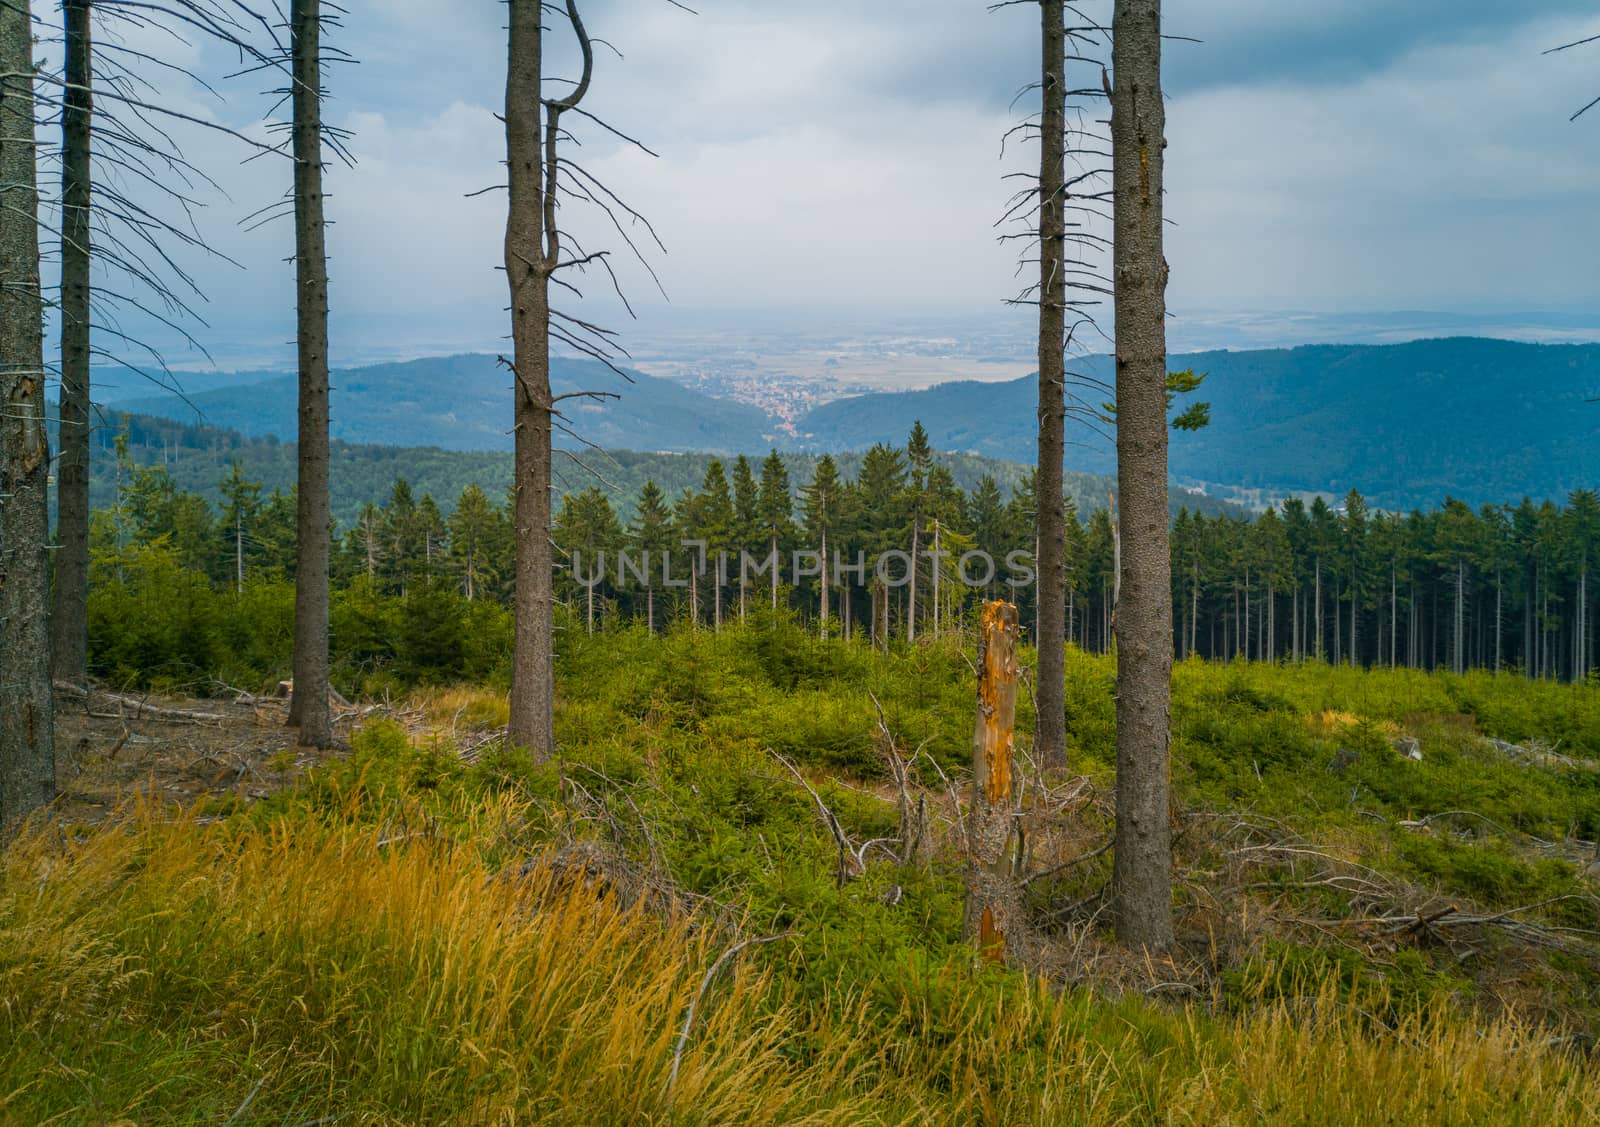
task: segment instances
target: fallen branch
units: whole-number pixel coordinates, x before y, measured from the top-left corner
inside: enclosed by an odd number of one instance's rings
[[[1094,859],[1108,852],[1114,844],[1114,839],[1109,839],[1093,851],[1032,875],[1022,880],[1023,887],[1027,887],[1036,881],[1042,880]]]
[[[775,750],[767,749],[777,760],[784,765],[814,800],[838,847],[839,857],[837,883],[840,888],[856,873],[849,872],[850,862],[855,860],[856,855],[837,818],[818,793],[791,762]],[[864,869],[864,861],[859,866]]]
[[[698,1007],[716,974],[727,961],[748,947],[762,945],[794,936],[796,932],[791,931],[765,937],[753,937],[735,944],[722,953],[712,964],[705,974],[696,993],[689,1006],[675,1048],[665,1091],[669,1097],[672,1092]]]
[[[134,711],[131,719],[145,719],[172,723],[223,724],[229,718],[222,714],[150,705],[146,700],[95,690],[94,696],[116,705],[121,709],[130,708]],[[87,701],[90,697],[90,691],[69,682],[58,681],[53,684],[56,692],[71,697],[78,697]]]

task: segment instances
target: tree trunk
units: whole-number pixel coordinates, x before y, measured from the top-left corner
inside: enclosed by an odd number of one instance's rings
[[[1354,561],[1352,561],[1352,584],[1350,589],[1351,609],[1349,619],[1349,664],[1353,670],[1360,665],[1359,652],[1359,633],[1358,628],[1359,584]]]
[[[293,133],[299,383],[296,599],[292,671],[294,687],[288,721],[300,729],[300,744],[317,748],[331,747],[333,738],[329,686],[329,564],[331,533],[329,502],[329,408],[328,301],[321,152],[320,0],[291,0]]]
[[[820,535],[822,560],[820,582],[821,617],[819,627],[820,640],[826,641],[828,637],[828,622],[830,605],[829,594],[829,573],[831,569],[828,554],[826,528],[824,525]]]
[[[1042,1],[1041,85],[1042,91],[1039,233],[1040,270],[1038,318],[1038,447],[1035,492],[1038,510],[1037,585],[1037,709],[1034,750],[1044,768],[1064,770],[1067,765],[1065,738],[1065,512],[1063,478],[1065,399],[1066,228],[1065,219],[1066,82],[1064,73],[1066,50],[1063,5],[1055,0]]]
[[[0,838],[9,837],[29,815],[51,802],[55,790],[54,731],[47,608],[48,594],[48,485],[50,461],[46,424],[41,282],[38,234],[31,19],[28,0],[0,3],[0,139],[0,404],[0,587]]]
[[[889,644],[889,606],[890,590],[880,581],[875,579],[872,590],[873,637],[880,650],[887,651]]]
[[[918,570],[918,559],[920,547],[920,513],[913,518],[909,580],[909,598],[907,624],[907,641],[914,644],[916,636],[916,618]]]
[[[1112,899],[1119,939],[1133,949],[1160,950],[1173,943],[1169,801],[1169,746],[1171,593],[1168,527],[1165,294],[1168,270],[1163,251],[1163,184],[1165,112],[1161,88],[1160,0],[1117,0],[1113,20],[1112,142],[1113,146],[1115,321],[1119,531],[1125,537],[1117,611],[1117,738],[1116,821]]]
[[[1500,572],[1494,572],[1494,672],[1498,672],[1501,665],[1501,611],[1504,606],[1504,585]]]
[[[1314,637],[1315,653],[1316,659],[1320,661],[1325,660],[1322,597],[1321,570],[1321,559],[1320,555],[1316,558],[1315,577],[1315,593],[1314,612],[1315,618]]]
[[[90,452],[89,435],[90,388],[91,244],[92,43],[89,0],[64,0],[65,87],[62,112],[61,367],[57,493],[57,548],[54,558],[54,592],[50,623],[52,678],[81,685],[87,675],[87,610]]]
[[[974,770],[971,805],[967,822],[967,867],[963,938],[977,944],[984,959],[1004,964],[1010,943],[1014,954],[1025,942],[1022,890],[1017,874],[1016,825],[1013,809],[1015,772],[1014,749],[1014,718],[1019,668],[1016,655],[1018,623],[1016,607],[1003,601],[990,601],[983,608],[978,645],[977,714],[974,735]]]
[[[549,270],[547,266],[547,220],[553,218],[555,202],[546,180],[555,174],[541,154],[541,97],[542,53],[540,0],[509,0],[508,68],[505,113],[509,196],[505,246],[505,266],[509,285],[514,353],[515,593],[509,741],[542,759],[554,752],[553,583],[551,540],[551,394],[549,378]]]

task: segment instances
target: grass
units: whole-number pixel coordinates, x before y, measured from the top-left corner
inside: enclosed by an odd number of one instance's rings
[[[0,1122],[7,1123],[619,1123],[1600,1123],[1600,1072],[1556,1034],[1590,1031],[1600,1008],[1600,970],[1591,948],[1534,949],[1487,932],[1473,953],[1420,935],[1358,944],[1336,924],[1369,909],[1354,896],[1314,884],[1301,861],[1254,862],[1230,893],[1238,851],[1219,826],[1285,827],[1298,843],[1402,891],[1496,909],[1567,897],[1524,918],[1552,927],[1595,928],[1589,884],[1566,855],[1536,845],[1600,826],[1594,772],[1531,768],[1498,757],[1482,737],[1560,740],[1567,755],[1600,755],[1600,712],[1594,689],[1385,671],[1181,664],[1175,674],[1174,775],[1181,808],[1179,914],[1186,946],[1174,964],[1121,964],[1091,923],[1048,933],[1062,955],[1050,982],[978,965],[959,939],[960,873],[949,835],[927,871],[875,860],[860,879],[836,886],[833,842],[769,748],[797,761],[856,840],[895,833],[874,738],[877,698],[898,741],[959,772],[971,726],[970,670],[953,645],[886,655],[812,640],[780,623],[723,633],[565,635],[560,655],[559,760],[542,765],[493,744],[466,765],[451,741],[503,721],[503,696],[471,686],[421,697],[416,731],[378,720],[293,791],[210,820],[138,800],[96,830],[41,829],[0,854]],[[1074,767],[1103,792],[1113,758],[1109,661],[1073,653],[1068,674]],[[1039,910],[1093,894],[1105,881],[1105,857],[1041,889]],[[1089,804],[1061,831],[1090,844],[1104,828],[1104,811]],[[624,867],[582,877],[571,857],[582,842]],[[631,876],[670,877],[678,900],[638,897]],[[1388,742],[1399,733],[1420,738],[1424,761],[1402,760]],[[690,1003],[697,1006],[674,1086],[667,1084]],[[707,972],[743,938],[782,936],[728,957],[707,986]],[[1463,809],[1475,816],[1419,831],[1406,824]],[[1319,929],[1274,922],[1291,914],[1327,920]]]
[[[350,1123],[993,1123],[1240,1122],[1575,1123],[1595,1118],[1600,1088],[1592,1071],[1513,1018],[1476,1026],[1436,1004],[1381,1029],[1367,1017],[1373,1000],[1343,998],[1334,983],[1289,988],[1235,1016],[1064,992],[953,959],[873,982],[836,982],[837,991],[809,1004],[774,965],[737,959],[702,1004],[672,1091],[666,1085],[684,1013],[721,942],[690,918],[646,914],[540,864],[491,873],[472,844],[394,836],[367,823],[353,798],[341,815],[202,825],[142,805],[115,826],[66,848],[36,836],[6,854],[0,906],[0,997],[0,1116],[13,1123],[302,1123],[333,1114]],[[488,840],[524,814],[504,798],[457,813]]]

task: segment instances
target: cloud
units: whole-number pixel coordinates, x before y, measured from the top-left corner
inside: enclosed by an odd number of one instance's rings
[[[1173,305],[1213,308],[1333,308],[1576,305],[1600,299],[1591,249],[1600,239],[1592,198],[1600,182],[1598,125],[1564,118],[1596,93],[1592,55],[1541,57],[1539,51],[1600,27],[1588,1],[1390,0],[1168,0],[1166,29],[1205,42],[1168,44],[1170,247]],[[653,0],[596,0],[585,9],[589,26],[625,57],[601,48],[589,108],[662,154],[654,160],[581,120],[573,155],[651,218],[671,253],[655,263],[677,308],[776,309],[799,320],[816,308],[1001,316],[999,301],[1016,290],[1014,248],[998,245],[991,227],[1010,191],[1001,177],[1032,158],[1025,148],[1000,161],[999,136],[1034,100],[1012,101],[1037,68],[1037,13],[1027,4],[991,13],[973,0],[811,0],[805,4],[720,0],[693,17]],[[347,358],[411,346],[487,344],[502,331],[504,194],[465,195],[503,180],[504,7],[447,0],[356,0],[330,40],[362,61],[329,69],[329,119],[353,130],[357,167],[329,169],[335,333]],[[287,223],[247,233],[235,221],[283,194],[288,166],[267,158],[242,165],[239,145],[198,130],[179,130],[192,158],[220,181],[228,195],[209,197],[208,234],[248,271],[201,260],[194,268],[212,296],[210,338],[224,354],[236,349],[287,358],[293,318]],[[172,98],[262,136],[261,77],[235,82],[227,106],[172,78],[152,76]],[[571,208],[565,217],[586,247],[618,246],[600,219]],[[572,73],[571,38],[554,19],[546,38],[550,72]],[[624,271],[630,295],[658,314],[665,307],[644,271]],[[201,46],[189,63],[218,76],[237,66],[222,50]]]

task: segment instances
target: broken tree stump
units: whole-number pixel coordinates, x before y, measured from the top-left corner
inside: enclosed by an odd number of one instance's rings
[[[976,942],[984,959],[1006,963],[1009,948],[1013,955],[1024,933],[1022,886],[1018,878],[1016,842],[1017,824],[1012,804],[1015,791],[1014,719],[1019,672],[1017,657],[1018,615],[1014,605],[999,600],[985,603],[979,631],[977,709],[974,737],[974,773],[967,831],[968,848],[963,937]]]

